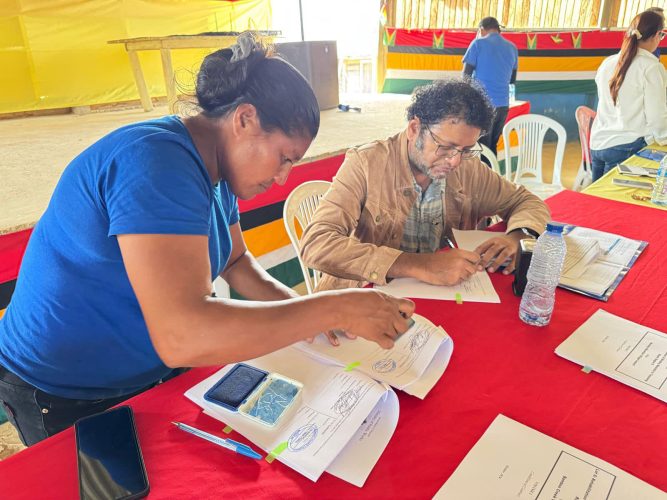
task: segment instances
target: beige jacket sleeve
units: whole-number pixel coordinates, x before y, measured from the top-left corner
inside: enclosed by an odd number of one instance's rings
[[[490,168],[480,164],[477,173],[481,178],[476,187],[468,191],[476,198],[480,213],[493,214],[499,215],[507,224],[506,233],[522,227],[529,228],[540,234],[545,230],[546,224],[550,219],[550,212],[546,204],[538,197],[522,186],[518,186],[493,172]]]
[[[333,182],[331,187],[322,200],[311,223],[305,229],[301,242],[301,257],[307,266],[340,278],[361,281],[366,281],[381,285],[386,284],[386,276],[389,269],[402,252],[396,249],[367,242],[362,242],[354,235],[362,217],[369,217],[369,213],[363,209],[367,199],[368,166],[364,157],[352,148],[348,153]],[[367,225],[373,226],[369,220]]]

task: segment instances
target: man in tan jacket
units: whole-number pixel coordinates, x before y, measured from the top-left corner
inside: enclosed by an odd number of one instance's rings
[[[408,125],[404,131],[388,139],[349,150],[330,189],[323,198],[312,221],[305,230],[301,242],[301,255],[307,265],[324,273],[317,290],[363,286],[368,283],[385,284],[389,278],[412,277],[435,285],[453,285],[465,280],[478,270],[496,271],[499,263],[510,261],[503,272],[509,275],[514,269],[514,260],[520,239],[540,234],[550,218],[549,210],[539,198],[499,176],[479,160],[479,138],[492,125],[493,107],[478,85],[466,79],[451,79],[436,82],[416,89],[407,111]],[[459,249],[439,250],[447,246],[453,228],[474,230],[482,220],[497,214],[508,224],[505,234],[500,233],[471,252]]]

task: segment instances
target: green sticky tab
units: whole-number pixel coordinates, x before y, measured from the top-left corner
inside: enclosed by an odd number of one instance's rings
[[[223,433],[228,434],[232,432],[233,431],[232,427],[228,426],[227,426],[222,429]]]
[[[357,361],[358,362],[353,362],[347,365],[344,369],[344,371],[348,372],[353,370],[357,367],[360,366],[361,363]]]
[[[457,304],[463,304],[463,300],[461,295],[460,293],[456,293],[455,298]]]
[[[587,365],[583,366],[581,371],[582,371],[587,374],[591,372],[592,370],[593,369],[589,366],[585,366]]]
[[[265,459],[268,463],[272,463],[288,446],[288,442],[286,441],[281,443],[272,450],[265,458]]]

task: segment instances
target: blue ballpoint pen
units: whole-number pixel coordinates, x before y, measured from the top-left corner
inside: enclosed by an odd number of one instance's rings
[[[224,439],[209,433],[179,422],[171,422],[181,430],[213,443],[242,455],[255,459],[261,459],[263,455],[261,455],[248,446],[228,438]]]

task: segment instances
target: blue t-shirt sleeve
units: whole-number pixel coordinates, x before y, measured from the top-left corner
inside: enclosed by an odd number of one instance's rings
[[[518,50],[515,45],[513,48],[513,57],[514,59],[513,70],[518,70]]]
[[[166,133],[160,133],[143,137],[119,149],[101,179],[100,191],[109,217],[109,236],[123,234],[182,234],[209,235],[209,230],[212,192],[209,178],[200,162],[189,149]]]
[[[463,62],[471,65],[477,67],[478,47],[477,40],[474,40],[470,45],[465,53],[463,58]]]

